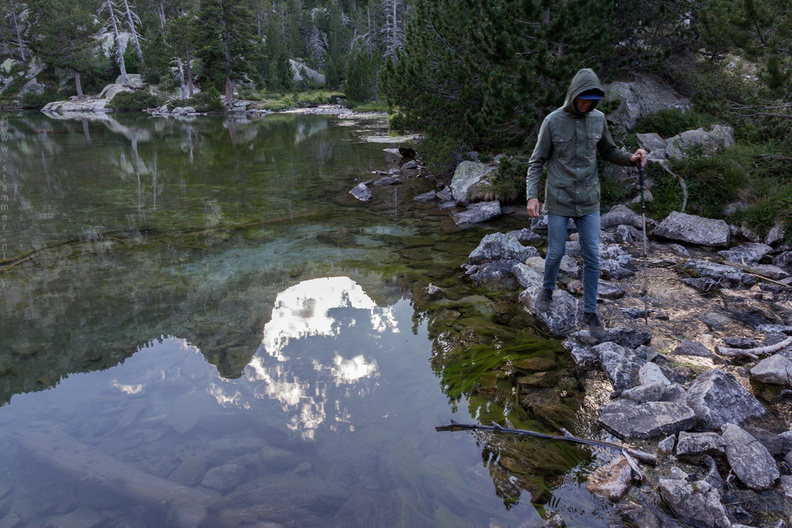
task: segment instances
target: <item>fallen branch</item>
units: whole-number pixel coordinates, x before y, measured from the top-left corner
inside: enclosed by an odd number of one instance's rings
[[[792,345],[792,337],[789,337],[784,340],[773,345],[748,349],[744,349],[725,347],[716,347],[716,352],[720,355],[731,357],[757,359],[762,355],[775,352]]]
[[[658,461],[656,456],[648,453],[630,448],[619,444],[603,441],[594,440],[576,437],[566,432],[563,436],[546,434],[528,430],[508,428],[502,427],[496,424],[492,426],[488,426],[476,424],[462,424],[452,420],[449,425],[441,426],[436,426],[436,431],[447,431],[478,430],[501,433],[514,434],[550,440],[571,442],[623,451],[643,462],[652,465],[657,465]]]
[[[772,283],[783,287],[790,288],[790,285],[776,280],[766,276],[761,271],[746,264],[738,263],[732,261],[724,260],[723,263],[725,265],[735,267],[749,274],[758,278]]]

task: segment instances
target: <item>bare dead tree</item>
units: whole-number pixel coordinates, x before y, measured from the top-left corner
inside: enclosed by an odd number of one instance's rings
[[[116,61],[121,73],[122,85],[127,86],[131,84],[126,70],[120,34],[119,12],[117,7],[113,0],[103,0],[102,4],[99,11],[99,15],[105,14],[107,18],[105,25],[106,28],[112,29],[115,49]]]
[[[135,46],[136,52],[140,63],[144,62],[140,41],[142,40],[137,27],[141,25],[141,21],[135,10],[135,7],[131,4],[129,0],[121,0],[122,4],[121,9],[125,24],[130,33],[133,42]]]
[[[395,62],[397,52],[403,48],[405,40],[405,28],[406,22],[404,14],[404,6],[402,0],[382,0],[382,5],[385,16],[385,21],[383,29],[381,31],[383,37],[385,48],[384,55]]]

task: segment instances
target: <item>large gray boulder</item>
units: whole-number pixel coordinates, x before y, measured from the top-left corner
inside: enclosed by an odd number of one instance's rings
[[[655,228],[653,235],[679,241],[706,246],[725,247],[729,245],[730,230],[728,224],[723,220],[704,218],[674,211]]]
[[[748,487],[755,490],[762,490],[771,488],[779,477],[780,473],[774,459],[766,447],[739,426],[730,423],[723,426],[721,437],[725,444],[726,456],[732,470],[743,483]]]
[[[764,406],[737,381],[732,374],[716,369],[712,369],[696,378],[687,391],[687,405],[694,410],[700,426],[708,430],[714,430],[728,423],[741,424],[749,419],[762,416],[767,412]]]
[[[461,205],[467,205],[472,201],[469,192],[471,188],[488,178],[492,174],[497,171],[497,167],[477,162],[467,161],[462,161],[456,168],[450,187],[452,191],[454,199]]]
[[[495,233],[484,236],[477,248],[472,251],[469,256],[470,262],[474,264],[480,264],[487,261],[500,260],[514,260],[523,262],[530,257],[538,256],[538,252],[535,247],[525,246],[513,234]]]
[[[608,116],[608,120],[629,130],[633,128],[640,117],[651,115],[663,109],[677,109],[685,111],[693,108],[690,100],[683,97],[656,78],[649,75],[636,75],[635,80],[631,82],[614,82],[606,87],[607,100],[621,100],[620,106]]]
[[[735,144],[734,133],[732,128],[719,125],[714,125],[711,130],[697,129],[684,132],[668,140],[666,152],[669,159],[683,159],[688,156],[690,151],[694,149],[701,149],[704,156],[711,156]]]
[[[578,310],[578,301],[566,291],[558,289],[554,291],[552,301],[548,310],[543,312],[536,310],[534,304],[536,296],[542,287],[543,278],[542,273],[535,268],[522,263],[514,266],[512,270],[518,281],[525,289],[519,296],[519,300],[530,313],[534,315],[542,329],[555,337],[565,337],[574,332],[577,326],[576,318]]]

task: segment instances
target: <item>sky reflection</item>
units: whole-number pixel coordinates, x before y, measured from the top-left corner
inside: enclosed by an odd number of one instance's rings
[[[391,307],[379,308],[357,283],[347,277],[328,277],[304,281],[285,290],[277,296],[270,320],[264,327],[262,345],[246,369],[247,381],[260,383],[255,392],[258,398],[270,398],[280,403],[282,411],[290,415],[287,422],[289,428],[300,433],[304,439],[313,439],[318,429],[323,426],[335,431],[340,427],[354,430],[349,410],[343,400],[363,396],[376,388],[376,380],[379,376],[379,366],[371,350],[357,350],[356,344],[364,340],[344,340],[346,344],[341,350],[334,339],[343,331],[349,331],[351,336],[357,331],[363,331],[369,338],[386,332],[399,333],[399,329]]]

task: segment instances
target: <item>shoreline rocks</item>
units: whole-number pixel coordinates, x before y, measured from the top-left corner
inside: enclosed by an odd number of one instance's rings
[[[622,288],[623,295],[600,295],[599,310],[607,331],[603,343],[594,343],[587,330],[577,330],[582,293],[574,243],[569,242],[571,265],[563,266],[549,311],[537,313],[532,303],[542,283],[543,254],[522,253],[515,242],[535,250],[541,231],[490,234],[471,254],[467,276],[485,285],[502,285],[512,276],[522,290],[518,300],[550,337],[561,338],[578,377],[587,377],[592,370],[603,371],[612,388],[611,399],[595,411],[598,426],[624,440],[634,439],[665,456],[659,468],[648,470],[650,485],[644,484],[640,492],[625,490],[626,472],[617,459],[601,461],[602,467],[590,477],[589,489],[615,503],[629,496],[644,507],[618,509],[624,517],[642,526],[648,516],[658,521],[669,513],[653,513],[651,503],[663,503],[685,525],[713,527],[762,526],[787,526],[783,524],[761,524],[756,520],[767,511],[752,512],[752,504],[760,504],[756,492],[771,494],[780,505],[792,480],[792,448],[790,424],[780,422],[776,408],[781,401],[772,395],[792,385],[792,339],[792,295],[788,248],[777,243],[738,242],[727,224],[674,213],[670,223],[683,226],[675,236],[666,228],[652,232],[649,293],[642,299],[634,272],[609,277],[609,288]],[[637,219],[619,206],[604,218],[602,250],[603,269],[631,269],[628,258],[639,253],[641,238],[616,240],[614,234]],[[771,261],[783,263],[773,277],[756,274],[756,266]],[[704,290],[686,279],[708,280],[713,286]],[[791,512],[784,508],[773,512],[792,523]],[[732,503],[735,492],[742,497],[739,508]],[[706,475],[699,475],[701,463],[709,469]],[[720,292],[716,303],[711,296],[715,288]],[[745,525],[737,523],[748,518],[755,520]]]

